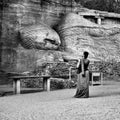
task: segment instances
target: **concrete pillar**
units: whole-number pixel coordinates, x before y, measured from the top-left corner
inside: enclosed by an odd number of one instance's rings
[[[43,90],[46,91],[50,91],[50,79],[46,77],[44,77],[43,80]]]
[[[102,21],[100,17],[98,17],[97,20],[97,24],[100,25],[101,25]]]
[[[100,25],[102,24],[102,20],[104,17],[99,16],[95,16],[96,19],[97,17],[97,24]]]
[[[69,70],[69,78],[68,85],[69,83],[68,87],[70,88],[70,83],[72,78],[71,77],[72,71],[72,67],[70,67]]]
[[[47,79],[47,91],[50,91],[50,79]]]
[[[47,88],[47,82],[46,78],[43,78],[43,90],[45,91]]]
[[[101,71],[101,85],[103,85],[103,73]]]
[[[20,94],[20,79],[15,80],[13,82],[13,86],[14,94]]]

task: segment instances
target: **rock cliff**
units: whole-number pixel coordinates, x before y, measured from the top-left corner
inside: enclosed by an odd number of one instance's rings
[[[90,54],[90,59],[93,60],[100,60],[98,61],[105,60],[110,60],[114,59],[119,61],[120,59],[120,26],[119,24],[103,25],[99,25],[79,15],[72,13],[70,13],[66,15],[61,21],[58,28],[58,32],[61,38],[61,40],[65,49],[68,53],[72,53],[70,55],[71,59],[73,55],[74,56],[77,58],[77,56],[82,56],[83,51],[88,51]],[[66,56],[67,58],[67,55]]]
[[[90,60],[109,60],[111,59],[120,60],[120,48],[119,50],[120,44],[120,27],[119,22],[120,24],[119,18],[120,19],[119,15],[115,15],[111,12],[112,16],[109,20],[110,15],[106,13],[98,11],[94,11],[83,8],[81,5],[77,4],[74,1],[64,0],[10,0],[1,0],[0,4],[2,7],[0,14],[1,17],[0,22],[0,27],[1,31],[0,36],[0,68],[6,71],[16,71],[20,72],[29,71],[35,69],[35,67],[40,65],[45,62],[62,61],[65,59],[75,59],[81,57],[84,50],[90,51]],[[96,17],[94,17],[99,15],[105,18],[103,24],[101,25],[96,24]],[[46,45],[45,39],[48,41]]]
[[[18,72],[22,70],[25,71],[35,67],[35,62],[37,65],[42,63],[39,63],[47,60],[47,61],[56,60],[62,57],[59,53],[61,52],[54,50],[57,49],[60,43],[59,35],[53,30],[50,28],[55,28],[55,27],[61,19],[61,16],[66,13],[75,10],[77,5],[73,6],[74,4],[70,2],[72,1],[60,0],[9,0],[11,1],[5,0],[1,0],[0,3],[1,9],[0,13],[1,17],[0,22],[0,30],[1,28],[0,39],[0,68],[1,68],[6,71],[18,71]],[[36,34],[34,31],[38,28],[39,25],[39,31],[38,29]],[[32,48],[28,46],[32,43]],[[45,43],[44,38],[48,38],[47,39]],[[19,33],[22,37],[20,40]],[[35,29],[32,31],[28,30],[30,29]],[[29,50],[25,49],[29,47]],[[33,35],[34,37],[36,39],[33,39]],[[26,32],[29,31],[29,33]],[[40,24],[43,23],[42,25]]]

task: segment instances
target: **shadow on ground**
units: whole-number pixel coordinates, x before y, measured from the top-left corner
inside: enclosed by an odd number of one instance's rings
[[[19,94],[27,94],[32,93],[43,92],[43,90],[39,89],[41,90],[35,89],[37,90],[30,88],[32,89],[25,89],[21,90],[21,93]],[[12,95],[14,95],[14,92],[12,91],[8,91],[10,90],[6,91],[2,90],[1,92],[0,90],[0,97]]]

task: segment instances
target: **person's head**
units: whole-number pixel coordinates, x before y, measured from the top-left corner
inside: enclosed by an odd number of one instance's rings
[[[84,51],[83,55],[85,59],[88,57],[89,53],[86,51]]]

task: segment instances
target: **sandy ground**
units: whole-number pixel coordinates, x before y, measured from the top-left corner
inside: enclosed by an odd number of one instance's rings
[[[90,86],[90,98],[81,98],[83,99],[77,98],[72,98],[75,93],[76,89],[69,89],[59,90],[48,92],[41,92],[25,94],[17,95],[12,95],[8,96],[0,97],[0,120],[120,120],[120,82],[109,82],[101,86]]]

